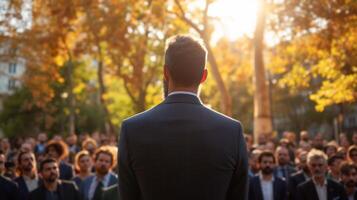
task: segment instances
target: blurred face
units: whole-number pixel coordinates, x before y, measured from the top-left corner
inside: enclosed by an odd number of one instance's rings
[[[67,138],[67,142],[71,147],[71,145],[75,145],[77,142],[77,137],[74,135],[72,135]]]
[[[354,133],[352,137],[352,140],[353,144],[357,144],[357,133]]]
[[[336,159],[335,162],[334,161],[330,167],[329,165],[329,168],[333,173],[338,174],[339,174],[340,168],[340,166],[343,161],[342,159]]]
[[[21,156],[20,163],[19,162],[21,170],[25,172],[30,172],[34,170],[36,165],[34,155],[30,153],[26,153]]]
[[[327,169],[327,165],[324,159],[320,158],[316,159],[311,159],[310,163],[308,163],[308,166],[311,173],[313,177],[317,177],[320,178],[324,177]]]
[[[303,152],[305,153],[301,153],[299,156],[299,168],[305,172],[305,173],[309,173],[309,170],[307,164],[307,152]]]
[[[322,149],[323,147],[323,139],[321,135],[317,135],[314,139],[313,143],[314,141],[314,147],[318,149]]]
[[[42,133],[38,135],[38,140],[42,145],[45,141],[46,143],[47,137],[47,135]]]
[[[53,183],[53,182],[57,181],[57,180],[59,176],[59,170],[58,166],[56,162],[52,162],[50,163],[46,163],[43,167],[42,172],[41,170],[41,175],[44,181],[49,183]]]
[[[88,143],[85,147],[85,151],[86,149],[89,153],[90,151],[90,154],[93,154],[95,150],[95,146],[91,143]]]
[[[6,162],[5,155],[4,154],[0,154],[0,175],[4,173],[5,171],[5,160]]]
[[[352,150],[349,155],[350,158],[353,163],[357,163],[357,151],[356,150]]]
[[[341,178],[342,182],[346,187],[350,188],[354,188],[356,186],[357,182],[357,172],[355,168],[353,168],[348,172],[350,173],[345,174],[341,174]]]
[[[333,146],[328,146],[326,149],[326,153],[328,157],[330,157],[336,154],[337,152],[337,148]]]
[[[49,157],[57,160],[59,157],[59,155],[55,148],[52,146],[51,145],[48,149],[48,155]]]
[[[285,148],[279,148],[277,152],[277,158],[279,165],[284,165],[288,164],[290,160],[288,150]]]
[[[257,173],[259,171],[259,167],[258,158],[259,154],[255,154],[253,153],[249,161],[250,167],[253,172],[253,173]]]
[[[268,156],[264,156],[259,164],[260,164],[260,166],[261,170],[264,175],[271,175],[273,172],[274,166],[274,164],[275,166],[273,157]]]
[[[95,162],[95,168],[97,173],[103,175],[107,174],[110,170],[112,163],[111,156],[105,153],[100,153],[98,156],[96,161]]]
[[[91,156],[86,155],[84,156],[82,156],[79,160],[78,167],[79,165],[80,171],[88,172],[86,171],[91,170],[93,163],[92,165],[92,161],[90,157]]]

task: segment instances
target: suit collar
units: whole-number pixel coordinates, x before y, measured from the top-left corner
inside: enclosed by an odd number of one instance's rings
[[[165,104],[176,103],[181,103],[198,104],[202,104],[201,99],[200,101],[199,97],[193,95],[180,93],[175,93],[177,94],[173,94],[167,97],[166,98],[163,103]]]

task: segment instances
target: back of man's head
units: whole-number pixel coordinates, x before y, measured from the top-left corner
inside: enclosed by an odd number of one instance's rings
[[[186,87],[193,86],[198,86],[202,78],[203,72],[205,67],[207,54],[206,49],[202,43],[202,42],[196,39],[191,36],[183,35],[177,35],[169,39],[165,54],[165,66],[168,70],[173,81],[175,85],[180,86]]]

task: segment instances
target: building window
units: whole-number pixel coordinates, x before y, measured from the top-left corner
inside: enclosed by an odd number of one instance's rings
[[[9,66],[9,74],[16,74],[16,70],[17,64],[15,63],[10,63]]]
[[[12,90],[15,89],[16,85],[16,80],[14,79],[9,79],[8,82],[8,90]]]

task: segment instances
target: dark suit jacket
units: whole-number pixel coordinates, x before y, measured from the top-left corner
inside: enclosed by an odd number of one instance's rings
[[[116,185],[113,185],[109,187],[104,189],[103,192],[102,200],[120,200],[119,195],[118,184],[114,184]]]
[[[178,199],[193,200],[203,199],[208,200],[238,200],[247,198],[248,186],[248,166],[246,146],[242,133],[242,127],[239,122],[205,107],[196,96],[185,94],[175,94],[167,97],[165,101],[152,109],[128,119],[122,122],[119,149],[119,189],[122,200],[137,200],[141,199],[150,200],[174,200]]]
[[[3,200],[22,200],[19,195],[18,191],[18,187],[16,183],[13,182],[9,179],[0,175],[0,199]]]
[[[70,164],[64,163],[66,162],[61,161],[59,165],[60,176],[59,179],[64,180],[68,180],[68,181],[72,180],[74,172],[73,173],[73,168]]]
[[[288,174],[284,174],[282,175],[284,176],[279,178],[283,178],[287,181],[289,181],[290,176],[295,173],[296,173],[296,169],[292,166],[291,165],[288,165],[284,166],[286,170],[286,173]],[[279,177],[279,171],[283,168],[282,166],[278,166],[274,171],[274,177]]]
[[[29,195],[29,191],[27,187],[26,183],[23,177],[24,176],[19,176],[14,179],[14,182],[16,182],[19,188],[19,194],[22,200],[27,200]],[[40,181],[39,179],[39,184],[41,184]]]
[[[260,177],[261,176],[257,175],[250,179],[249,190],[249,200],[264,200],[263,195],[263,193],[261,185]],[[276,177],[274,177],[273,186],[273,199],[276,200],[286,200],[287,198],[287,192],[286,183],[283,179]]]
[[[80,194],[77,187],[74,182],[70,181],[65,181],[62,180],[58,181],[58,186],[57,190],[59,194],[60,200],[81,200]],[[29,200],[46,200],[46,193],[47,191],[44,185],[42,185],[30,193],[29,198]]]
[[[292,200],[298,200],[297,197],[297,192],[296,194],[297,186],[300,184],[306,181],[305,176],[303,171],[299,171],[291,175],[291,177],[289,179],[288,187],[288,191],[289,199]]]
[[[93,176],[90,176],[81,182],[80,192],[84,200],[89,200],[89,195],[90,187],[95,176],[96,175],[91,175]],[[107,187],[109,187],[118,183],[118,179],[116,175],[114,173],[110,172],[110,174],[109,183]]]
[[[309,179],[309,180],[297,186],[297,199],[306,200],[314,200],[318,199],[318,195],[314,184],[312,179]],[[332,180],[328,179],[327,180],[327,199],[330,200],[347,200],[347,196],[344,189],[342,185]]]

